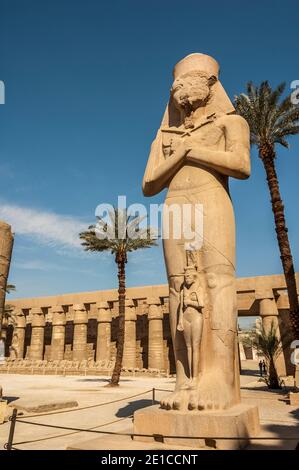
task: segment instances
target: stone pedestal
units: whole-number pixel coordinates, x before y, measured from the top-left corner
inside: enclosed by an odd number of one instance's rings
[[[12,341],[10,349],[10,357],[13,359],[22,359],[24,355],[25,330],[26,326],[26,319],[22,311],[23,310],[16,310],[13,312],[14,322],[15,322],[14,327]]]
[[[299,407],[299,392],[290,392],[289,395],[290,405],[293,406]]]
[[[107,302],[101,302],[97,304],[98,311],[97,318],[98,323],[97,328],[97,340],[96,357],[96,361],[110,361],[111,339],[111,326],[112,318],[111,311]]]
[[[73,306],[74,312],[74,325],[73,348],[73,361],[81,361],[87,359],[87,331],[88,315],[84,305],[82,304],[78,304]]]
[[[129,299],[126,299],[125,308],[125,337],[124,342],[123,363],[123,367],[129,369],[135,369],[136,365],[136,319],[137,319],[135,306],[133,300]]]
[[[294,392],[290,392],[289,395],[290,405],[299,407],[299,365],[296,365],[295,371],[294,384],[295,390]],[[295,355],[295,359],[299,356],[299,352]]]
[[[163,313],[161,307],[161,303],[159,298],[149,298],[147,302],[149,306],[148,317],[148,369],[155,369],[162,370],[165,368],[164,363],[163,332]]]
[[[5,420],[7,413],[7,407],[8,409],[7,401],[5,400],[1,400],[0,403],[0,424],[3,424]]]
[[[257,436],[260,431],[258,410],[256,406],[244,404],[239,404],[227,410],[217,411],[196,411],[182,412],[174,410],[166,410],[162,409],[157,405],[139,410],[134,413],[134,434],[144,434],[155,435],[155,437],[135,437],[134,440],[145,442],[150,442],[157,441],[166,444],[184,446],[196,449],[205,448],[225,450],[235,450],[243,448],[249,443],[249,439]],[[182,436],[187,438],[178,438],[172,436]],[[232,439],[234,438],[245,438],[243,439]]]
[[[40,308],[31,308],[32,321],[31,325],[32,327],[30,347],[30,360],[43,360],[44,342],[44,334],[45,320],[43,312]]]
[[[52,361],[57,360],[64,360],[65,333],[65,328],[66,320],[64,311],[61,305],[57,305],[52,308],[52,330],[51,351],[50,358]]]

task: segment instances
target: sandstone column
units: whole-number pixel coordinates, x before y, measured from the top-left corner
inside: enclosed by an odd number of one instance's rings
[[[272,289],[266,289],[262,291],[256,291],[256,299],[258,299],[260,304],[260,315],[262,319],[262,323],[265,331],[269,331],[272,323],[276,329],[276,333],[278,338],[280,338],[280,332],[278,318],[279,313]],[[278,357],[276,361],[276,366],[278,375],[285,375],[286,371],[286,367],[283,352]]]
[[[45,320],[44,315],[41,308],[32,308],[31,310],[32,320],[31,324],[32,328],[31,336],[30,351],[30,360],[43,360],[44,344],[44,332]]]
[[[73,360],[81,361],[87,359],[87,332],[88,314],[83,304],[78,304],[73,306],[74,314],[74,325],[73,348]]]
[[[137,318],[136,314],[136,310],[132,299],[126,299],[125,308],[125,335],[124,342],[123,363],[123,367],[129,369],[129,368],[134,369],[136,366],[136,322]]]
[[[164,363],[163,331],[163,314],[159,298],[149,298],[147,302],[149,306],[148,317],[148,369],[157,369],[162,370],[165,368]]]
[[[10,265],[13,243],[14,239],[11,230],[11,226],[0,220],[0,339],[1,337],[1,332],[2,318],[4,313],[5,299],[6,288]]]
[[[97,342],[96,357],[96,361],[110,361],[111,337],[111,326],[112,318],[111,311],[107,302],[99,302],[97,305],[98,310],[97,317],[98,324],[97,329]]]
[[[57,360],[63,360],[64,356],[65,338],[65,328],[66,320],[64,311],[61,305],[57,305],[52,308],[52,330],[51,347],[51,351],[50,358],[52,361]]]
[[[22,311],[18,309],[13,312],[14,324],[12,343],[10,349],[10,357],[16,359],[22,359],[24,355],[24,346],[25,336],[26,320],[25,316]]]

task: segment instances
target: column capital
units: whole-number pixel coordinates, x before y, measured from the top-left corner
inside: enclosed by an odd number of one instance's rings
[[[66,318],[64,310],[62,306],[58,304],[51,307],[52,319],[52,326],[54,326],[65,325],[66,321]]]
[[[54,312],[52,316],[52,326],[62,326],[66,324],[66,317],[64,312]]]
[[[25,328],[26,326],[26,318],[22,310],[20,309],[14,309],[12,313],[15,323],[15,327],[18,328]]]
[[[273,290],[272,288],[257,288],[255,291],[255,299],[259,300],[268,299],[274,299],[274,295]]]
[[[55,305],[51,307],[51,311],[53,314],[56,313],[64,313],[64,309],[63,309],[62,305],[58,304],[59,305]]]
[[[96,307],[98,310],[101,309],[108,309],[110,308],[108,302],[106,301],[101,301],[96,303]]]
[[[259,301],[260,305],[260,315],[261,317],[274,316],[278,316],[278,309],[274,298],[264,298]]]
[[[33,315],[42,315],[43,313],[40,307],[34,307],[30,309],[30,313]]]
[[[151,303],[150,305],[149,303],[148,314],[148,320],[160,319],[161,321],[163,318],[163,312],[160,304],[155,303]]]
[[[159,297],[149,297],[146,299],[146,303],[149,305],[161,305],[161,301]]]
[[[73,310],[76,311],[86,311],[85,305],[83,304],[74,304],[73,306]]]
[[[110,308],[108,303],[106,302],[101,302],[97,303],[97,319],[98,323],[102,323],[103,322],[105,323],[112,322],[112,317]]]
[[[84,305],[85,304],[76,304],[73,306],[74,314],[73,320],[74,324],[81,324],[88,323],[88,314]]]
[[[32,318],[31,323],[32,327],[44,327],[45,325],[45,318],[43,313],[40,307],[34,307],[36,308],[32,308],[30,312],[32,316]]]
[[[132,299],[126,299],[125,302],[125,321],[136,321],[137,317],[136,310],[134,303]]]

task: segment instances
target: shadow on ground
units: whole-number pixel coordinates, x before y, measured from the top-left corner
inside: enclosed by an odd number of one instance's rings
[[[243,390],[248,390],[256,392],[270,392],[279,395],[283,396],[294,390],[294,387],[290,386],[286,386],[281,388],[282,389],[271,389],[266,386],[268,385],[261,385],[257,387],[255,386],[251,387],[245,385],[240,387],[242,391]]]
[[[240,372],[240,375],[245,375],[257,377],[260,377],[260,372],[257,370],[248,369],[242,368]]]
[[[102,382],[109,383],[110,381],[110,379],[104,378],[95,378],[97,379],[91,378],[86,378],[82,379],[79,379],[76,381],[81,382]],[[130,380],[125,379],[121,379],[121,383],[124,382],[130,382]]]
[[[19,399],[21,397],[17,396],[19,397],[13,396],[3,396],[3,398],[2,396],[3,400],[5,400],[9,403],[10,403]]]
[[[140,409],[150,406],[158,404],[160,402],[147,399],[140,399],[142,400],[138,400],[131,402],[125,406],[119,409],[116,414],[116,417],[121,418],[127,417],[131,416],[134,412]]]

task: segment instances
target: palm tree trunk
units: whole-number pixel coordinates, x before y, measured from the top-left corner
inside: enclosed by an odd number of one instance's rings
[[[274,389],[280,389],[281,387],[279,383],[279,381],[277,371],[274,362],[273,358],[272,357],[269,361],[269,369],[268,384],[269,388]]]
[[[284,272],[290,307],[290,319],[295,339],[299,339],[299,307],[295,273],[291,249],[289,241],[284,212],[284,206],[281,198],[278,180],[275,167],[275,155],[274,148],[260,149],[259,154],[263,162],[266,173],[267,180],[271,198],[272,209],[274,216],[276,233],[280,251],[280,255]]]
[[[119,309],[119,320],[117,342],[117,346],[116,359],[115,364],[110,383],[110,386],[118,386],[120,378],[122,366],[123,354],[124,347],[125,327],[125,299],[126,293],[125,270],[126,256],[122,254],[116,257],[116,261],[118,265],[118,273],[119,287],[118,291]]]

